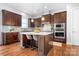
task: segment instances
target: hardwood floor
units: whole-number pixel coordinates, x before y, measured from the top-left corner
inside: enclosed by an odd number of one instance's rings
[[[55,45],[51,47],[53,48],[49,51],[48,56],[79,56],[79,46],[70,45],[62,44],[62,46],[55,46]]]
[[[21,48],[19,43],[15,43],[13,44],[2,46],[0,46],[0,56],[38,56],[38,54],[37,50],[31,50],[31,48]],[[79,56],[79,46],[75,46],[71,45],[73,46],[69,45],[62,44],[62,46],[55,46],[55,45],[51,47],[53,48],[49,51],[48,56]]]
[[[38,53],[37,50],[33,50],[30,48],[21,48],[19,43],[15,43],[13,44],[2,46],[0,46],[0,56],[37,56]]]

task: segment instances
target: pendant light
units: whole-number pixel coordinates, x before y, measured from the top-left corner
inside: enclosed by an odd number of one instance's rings
[[[41,18],[42,21],[45,21],[45,17],[43,15]]]
[[[41,21],[45,21],[45,19],[44,15],[43,16],[42,14]],[[42,11],[43,15],[44,13],[44,4],[42,4],[42,7],[43,11],[42,9],[43,13]]]
[[[32,17],[31,20],[32,24],[34,21],[34,19]]]
[[[33,13],[33,3],[32,6],[32,15],[31,22],[33,23],[34,22]]]

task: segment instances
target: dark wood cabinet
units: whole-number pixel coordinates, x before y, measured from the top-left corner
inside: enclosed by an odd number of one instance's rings
[[[52,24],[54,24],[54,15],[51,15],[50,22]]]
[[[54,23],[65,23],[66,21],[66,11],[62,11],[64,12],[55,13],[53,17],[54,17]]]
[[[66,23],[66,14],[67,16],[66,11],[60,13],[61,21],[62,22]]]
[[[11,23],[11,13],[6,11],[2,10],[2,16],[3,20],[1,21],[3,21],[3,25],[10,25]]]
[[[3,25],[14,26],[21,26],[21,15],[8,11],[4,10],[2,10],[2,14],[3,22],[2,20],[3,24]]]
[[[28,21],[28,26],[31,27],[35,27],[35,19],[34,22],[31,22],[31,18],[29,18]]]
[[[65,38],[56,38],[54,37],[53,41],[62,42],[62,43],[66,43],[66,11],[62,11],[64,12],[55,13],[54,16],[54,23],[64,23],[65,25],[65,33],[64,31],[65,34]]]
[[[1,34],[3,35],[3,43],[4,45],[14,43],[19,41],[18,36],[18,32],[7,32],[9,33],[5,33]]]
[[[50,24],[51,20],[51,14],[46,14],[48,15],[44,15],[45,19],[43,22],[49,22]]]
[[[21,17],[22,16],[15,14],[15,15],[15,26],[21,26],[21,19],[20,21]]]
[[[37,26],[35,27],[40,27],[42,22],[47,22],[51,23],[51,15],[49,14],[45,15],[44,16],[45,20],[43,21],[41,21],[41,17],[39,18],[35,18],[33,23],[32,21],[31,23],[31,18],[28,19],[28,23],[29,27],[33,27]]]
[[[55,15],[54,13],[54,23],[59,23],[60,19],[60,13],[56,13]]]
[[[36,18],[35,21],[35,27],[40,27],[41,25],[41,18]]]

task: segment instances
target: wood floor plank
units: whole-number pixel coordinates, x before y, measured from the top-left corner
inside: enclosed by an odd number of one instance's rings
[[[21,48],[19,43],[15,43],[10,45],[0,46],[0,56],[32,56],[32,55],[36,55],[37,54],[37,51],[31,50],[31,48]],[[33,51],[35,52],[33,53]],[[32,53],[31,53],[32,52]]]
[[[31,48],[22,48],[20,47],[20,43],[16,43],[8,45],[0,46],[0,56],[38,56],[38,51],[34,49],[33,51]],[[57,46],[53,45],[51,50],[49,51],[48,56],[79,56],[79,46],[70,45],[62,44],[62,46]]]
[[[52,48],[48,54],[48,56],[79,56],[79,46],[71,45],[62,44],[62,46],[52,46]]]

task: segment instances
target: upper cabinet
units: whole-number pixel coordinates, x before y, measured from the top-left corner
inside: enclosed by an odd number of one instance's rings
[[[31,22],[31,18],[29,18],[28,21],[28,27],[35,27],[35,19],[34,22]]]
[[[33,23],[31,20],[31,17],[30,19],[29,17],[28,22],[29,27],[40,27],[41,25],[41,18],[35,18]]]
[[[54,20],[54,23],[65,23],[66,21],[66,11],[61,12],[57,13],[56,12],[53,16]]]
[[[67,15],[66,12],[67,11],[61,12],[60,16],[62,21],[62,22],[66,22],[66,20],[67,16],[65,15]]]
[[[1,24],[6,25],[11,25],[11,13],[7,11],[3,10],[2,11],[2,21],[3,23]]]
[[[41,25],[41,18],[36,18],[35,21],[35,27],[40,27]]]
[[[45,22],[49,22],[50,24],[59,23],[66,23],[66,11],[62,11],[62,12],[55,13],[54,15],[49,14],[45,15],[42,16],[46,19],[43,21],[42,22],[41,17],[39,18],[34,19],[34,22],[31,22],[31,18],[30,17],[28,21],[30,21],[28,23],[29,27],[36,27],[34,26],[39,27],[41,26],[41,23]]]
[[[53,24],[54,24],[54,15],[51,15],[50,23]]]
[[[3,24],[3,25],[14,26],[21,26],[21,15],[8,11],[4,10],[2,10],[2,14],[3,22],[2,20]]]
[[[50,24],[51,20],[51,14],[46,14],[48,15],[44,15],[45,20],[41,22],[49,22]]]

